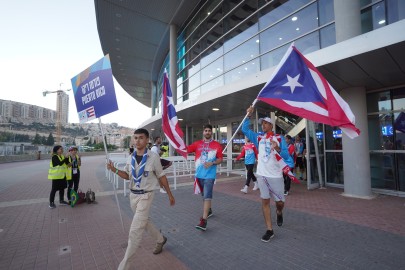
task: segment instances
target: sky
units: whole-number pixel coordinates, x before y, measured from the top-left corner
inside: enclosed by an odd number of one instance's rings
[[[0,0],[0,76],[1,80],[0,89],[0,99],[8,100],[30,104],[56,110],[56,94],[49,94],[44,97],[42,93],[46,91],[51,91],[72,89],[71,79],[96,62],[104,56],[101,47],[98,34],[93,0],[24,0],[16,1]],[[101,123],[117,123],[122,126],[136,128],[151,116],[151,109],[141,104],[126,93],[115,80],[114,84],[119,110],[101,117]],[[69,91],[69,123],[79,123],[73,91]],[[98,123],[98,119],[90,122]]]

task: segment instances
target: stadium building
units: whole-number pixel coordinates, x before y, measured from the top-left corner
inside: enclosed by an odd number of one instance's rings
[[[373,198],[373,192],[405,196],[405,1],[397,0],[215,0],[202,1],[160,0],[137,1],[95,0],[98,31],[103,52],[110,55],[113,75],[128,94],[151,109],[151,116],[141,125],[157,135],[161,135],[161,99],[163,71],[168,69],[169,77],[177,112],[187,144],[202,137],[202,124],[210,122],[215,128],[216,139],[225,146],[236,130],[244,116],[248,107],[271,76],[273,71],[292,42],[320,71],[339,94],[347,101],[356,117],[356,125],[361,131],[361,135],[353,140],[342,134],[339,128],[311,122],[260,102],[256,106],[257,110],[254,128],[260,129],[256,120],[262,116],[270,116],[276,119],[277,131],[284,134],[299,135],[305,138],[308,151],[308,187],[331,186],[342,187],[344,195],[362,198]],[[232,168],[232,153],[238,153],[244,137],[239,131],[226,151],[228,168]]]

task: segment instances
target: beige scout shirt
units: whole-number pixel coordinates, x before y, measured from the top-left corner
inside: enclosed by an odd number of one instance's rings
[[[147,191],[155,190],[158,186],[158,178],[159,178],[165,175],[161,164],[159,155],[148,150],[147,155],[147,159],[143,175],[141,180],[140,189]],[[131,165],[132,159],[132,155],[130,155],[127,160],[125,168],[126,173],[130,176],[130,181],[129,188],[135,190],[135,185],[132,174],[132,169]],[[135,168],[138,175],[140,165],[135,161]]]

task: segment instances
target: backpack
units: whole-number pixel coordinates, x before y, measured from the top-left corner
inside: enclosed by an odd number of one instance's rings
[[[86,197],[85,195],[86,201],[89,205],[90,204],[94,202],[95,202],[95,193],[89,188],[86,193]]]
[[[77,193],[78,197],[78,199],[76,203],[76,204],[80,204],[86,201],[85,197],[86,197],[85,193],[81,191],[83,190],[79,189],[78,189]]]

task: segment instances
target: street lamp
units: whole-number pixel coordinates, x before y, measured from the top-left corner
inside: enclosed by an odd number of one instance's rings
[[[43,91],[43,96],[45,97],[47,94],[56,93],[57,95],[56,117],[57,118],[56,123],[56,142],[61,145],[61,124],[62,104],[62,93],[70,91],[71,89],[62,90],[61,87],[61,85],[64,83],[60,83],[60,88],[59,90],[53,91]]]

